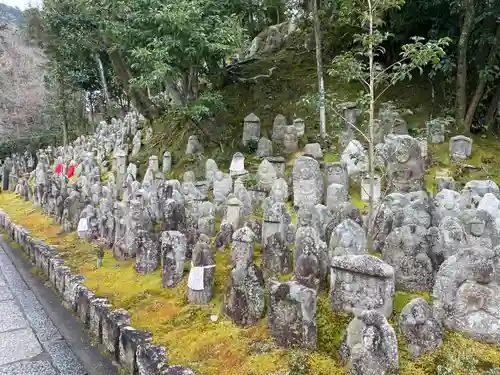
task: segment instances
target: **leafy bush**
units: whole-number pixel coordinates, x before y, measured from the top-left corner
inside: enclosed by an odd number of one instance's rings
[[[256,152],[258,148],[258,144],[259,142],[257,139],[253,138],[252,138],[248,140],[246,146],[246,152],[251,155],[254,155]]]

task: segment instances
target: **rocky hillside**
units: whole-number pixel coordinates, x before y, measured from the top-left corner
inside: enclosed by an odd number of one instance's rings
[[[12,7],[6,4],[2,3],[0,3],[0,24],[18,24],[22,21],[23,17],[22,12],[19,8],[15,7]]]
[[[44,93],[44,67],[45,59],[41,50],[27,42],[23,33],[17,24],[20,20],[21,15],[19,9],[0,4],[2,13],[0,16],[3,21],[0,32],[0,135],[7,141],[10,137],[21,138],[28,137],[40,128],[42,120],[42,104]]]

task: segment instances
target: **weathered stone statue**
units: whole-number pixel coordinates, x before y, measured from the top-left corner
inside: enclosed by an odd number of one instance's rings
[[[215,263],[212,252],[210,248],[210,241],[208,237],[202,234],[193,249],[190,273],[188,278],[187,297],[189,304],[199,304],[201,305],[208,304],[212,298],[215,278]]]
[[[388,317],[392,314],[393,306],[393,297],[395,289],[394,282],[394,268],[379,259],[370,255],[346,255],[332,258],[331,263],[331,273],[330,298],[333,311],[354,313],[357,310],[376,310]]]
[[[294,206],[299,207],[307,204],[311,204],[315,205],[322,202],[324,190],[323,180],[319,165],[319,163],[313,158],[305,156],[299,156],[296,160],[292,171],[293,181],[294,202]]]
[[[389,371],[393,372],[397,370],[399,366],[399,362],[397,340],[394,330],[381,313],[373,310],[365,310],[358,314],[350,323],[343,341],[341,345],[341,356],[346,363],[351,375],[384,375]]]
[[[500,262],[498,248],[494,250],[476,245],[476,246],[464,248],[454,255],[449,257],[441,266],[437,274],[433,292],[433,301],[434,317],[448,328],[466,335],[476,340],[496,344],[500,343],[500,305],[499,301],[500,293],[500,274],[498,266]]]
[[[427,351],[431,351],[439,347],[443,342],[443,329],[441,323],[435,320],[432,314],[432,309],[426,301],[422,298],[415,298],[406,305],[401,312],[398,323],[399,329],[405,338],[408,349],[413,358],[416,359]]]
[[[450,138],[449,145],[449,153],[452,160],[464,160],[468,159],[472,152],[472,146],[473,142],[471,138],[461,135],[460,135]]]
[[[386,136],[383,151],[388,179],[389,187],[389,192],[406,192],[420,190],[422,189],[425,172],[424,163],[419,145],[417,140],[408,135],[391,135]]]
[[[239,325],[250,325],[254,324],[263,316],[265,307],[264,292],[264,280],[262,272],[253,262],[253,241],[249,238],[254,233],[242,232],[243,228],[235,232],[233,236],[233,240],[243,244],[251,244],[251,246],[241,246],[235,247],[233,241],[233,247],[231,251],[231,258],[232,268],[228,288],[226,294],[223,311],[225,315],[235,323]]]
[[[186,237],[181,233],[177,231],[166,231],[161,234],[161,239],[162,269],[162,284],[164,288],[174,288],[181,282],[184,268],[184,261],[186,257],[187,243]]]
[[[161,263],[160,250],[160,246],[155,234],[143,229],[139,229],[137,232],[137,248],[136,261],[134,268],[137,273],[144,274],[150,273],[155,271]]]
[[[427,236],[428,232],[424,227],[411,224],[400,227],[393,230],[386,239],[385,245],[382,251],[382,259],[394,268],[396,289],[415,292],[427,291],[432,289],[434,282],[434,271],[432,262],[428,255],[430,252],[430,247]]]
[[[316,320],[316,291],[306,287],[294,281],[282,283],[275,281],[271,281],[269,287],[269,315],[268,319],[270,332],[275,339],[278,346],[283,347],[290,347],[296,345],[300,346],[305,349],[315,349],[317,339]]]

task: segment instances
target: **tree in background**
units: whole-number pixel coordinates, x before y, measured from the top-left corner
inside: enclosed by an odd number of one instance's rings
[[[374,201],[373,201],[375,178],[374,148],[375,132],[375,111],[377,102],[387,89],[402,80],[410,78],[413,70],[418,69],[423,73],[423,67],[432,62],[436,64],[445,54],[444,48],[449,44],[450,39],[431,40],[424,44],[423,38],[413,37],[413,43],[403,45],[399,59],[386,67],[381,62],[386,52],[382,45],[391,35],[384,27],[383,17],[390,9],[399,9],[405,0],[355,0],[340,2],[338,22],[343,22],[359,28],[360,32],[354,36],[355,46],[347,53],[334,57],[329,73],[343,78],[348,81],[356,80],[361,83],[364,89],[364,93],[360,100],[368,116],[367,132],[355,127],[355,128],[368,144],[368,172],[370,181],[369,192],[368,233],[372,234],[374,218]]]
[[[320,128],[320,136],[325,139],[326,135],[326,121],[325,98],[325,92],[323,70],[322,52],[321,33],[321,29],[320,18],[318,14],[318,0],[311,0],[311,3],[315,43],[317,70],[318,87],[319,95]]]
[[[1,31],[0,46],[0,130],[3,136],[13,133],[19,137],[25,136],[29,130],[40,126],[41,120],[40,116],[44,91],[42,66],[46,60],[40,50],[27,45],[21,32],[14,25],[4,25]]]
[[[452,90],[446,90],[445,99],[449,98],[454,99],[453,103],[445,100],[445,106],[454,107],[456,124],[459,130],[466,133],[479,124],[487,125],[489,131],[497,131],[499,120],[495,119],[500,100],[499,27],[500,1],[459,0],[407,0],[401,11],[391,11],[388,18],[390,28],[396,35],[390,42],[390,52],[395,51],[413,35],[419,35],[434,39],[449,37],[454,41],[447,49],[447,58],[435,66],[430,73],[432,80],[436,79],[440,86],[449,86]]]

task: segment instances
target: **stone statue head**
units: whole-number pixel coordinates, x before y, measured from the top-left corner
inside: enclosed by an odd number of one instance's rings
[[[471,234],[477,237],[481,237],[485,232],[485,229],[486,225],[485,221],[478,217],[474,217],[470,224],[470,228]]]

